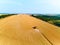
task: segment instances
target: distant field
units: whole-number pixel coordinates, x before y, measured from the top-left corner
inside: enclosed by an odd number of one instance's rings
[[[0,14],[0,19],[10,16],[15,15],[17,14]]]
[[[37,18],[40,19],[41,19],[47,22],[55,25],[60,27],[60,15],[54,16],[47,15],[37,14],[33,14],[32,16]]]
[[[48,22],[55,25],[56,25],[60,27],[60,20],[56,20],[52,21],[53,20],[49,21]]]
[[[55,25],[60,27],[60,15],[58,16],[53,16],[40,14],[32,14],[32,16],[42,20]],[[0,14],[0,19],[2,19],[9,16],[16,15],[18,14]]]

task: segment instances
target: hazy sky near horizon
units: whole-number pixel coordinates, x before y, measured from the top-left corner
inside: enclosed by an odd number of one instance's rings
[[[0,0],[0,13],[34,13],[47,14],[60,14],[60,0]]]

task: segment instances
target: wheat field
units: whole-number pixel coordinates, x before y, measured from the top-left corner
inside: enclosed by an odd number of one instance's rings
[[[26,14],[19,14],[17,15],[16,15],[4,18],[5,19],[0,20],[0,45],[60,45],[60,28],[51,24],[48,23],[44,21],[38,19]],[[36,29],[36,30],[33,28],[35,25]]]

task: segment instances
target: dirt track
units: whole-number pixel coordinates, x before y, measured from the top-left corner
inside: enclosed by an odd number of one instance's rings
[[[0,45],[60,45],[60,28],[57,27],[48,23],[41,20],[35,18],[28,15],[14,15],[16,16],[11,16],[4,19],[3,18],[1,22],[0,20]],[[39,31],[34,30],[32,27],[33,27],[36,26]]]

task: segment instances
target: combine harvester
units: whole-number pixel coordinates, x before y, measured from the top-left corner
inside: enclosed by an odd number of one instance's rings
[[[1,20],[0,23],[0,45],[60,45],[60,28],[58,28],[58,27],[43,21],[35,18],[29,15],[23,14],[19,14],[21,15],[17,15],[11,16]]]

